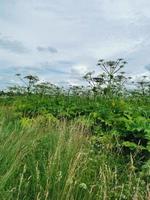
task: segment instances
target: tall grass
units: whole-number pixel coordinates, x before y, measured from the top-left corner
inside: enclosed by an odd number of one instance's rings
[[[1,113],[0,136],[0,199],[3,200],[97,200],[117,199],[120,200],[125,199],[142,200],[146,200],[150,199],[150,194],[149,185],[145,183],[135,171],[133,160],[131,155],[131,163],[125,163],[119,153],[113,153],[108,146],[104,144],[97,149],[94,139],[88,136],[85,129],[74,122],[58,122],[53,119],[40,116],[34,119],[23,118],[19,119],[13,114],[7,110],[4,117]]]

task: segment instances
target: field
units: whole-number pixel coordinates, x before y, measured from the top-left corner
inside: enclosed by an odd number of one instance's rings
[[[149,181],[150,177],[149,158],[150,142],[149,97],[134,98],[112,97],[111,99],[102,97],[91,98],[76,96],[64,97],[66,96],[40,96],[34,95],[6,97],[1,98],[1,108],[0,119],[1,117],[0,140],[0,199],[19,199],[23,200],[34,199],[92,199],[150,199]]]
[[[103,67],[104,73],[94,78],[90,72],[85,75],[84,79],[88,82],[89,86],[75,86],[68,89],[64,88],[60,88],[50,83],[38,83],[38,77],[30,75],[23,78],[18,73],[17,76],[22,83],[20,86],[13,86],[0,93],[0,199],[3,200],[150,200],[150,86],[148,81],[146,81],[146,77],[142,77],[142,81],[136,82],[134,88],[125,87],[127,80],[123,72],[118,73],[125,63],[121,58],[115,62],[109,62],[99,61],[99,65]],[[131,76],[127,79],[131,80]]]

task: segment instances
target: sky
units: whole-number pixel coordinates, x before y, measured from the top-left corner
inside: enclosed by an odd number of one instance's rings
[[[59,0],[0,0],[0,89],[17,83],[16,72],[25,75],[31,74],[39,76],[42,81],[49,81],[53,83],[61,85],[68,84],[78,85],[83,83],[82,76],[89,71],[98,71],[97,60],[99,59],[114,60],[118,58],[124,58],[128,63],[125,70],[128,74],[140,75],[150,73],[146,70],[150,68],[150,1],[146,0]]]

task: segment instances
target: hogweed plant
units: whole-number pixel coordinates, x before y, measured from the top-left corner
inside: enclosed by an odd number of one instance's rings
[[[40,200],[105,200],[109,199],[124,200],[150,200],[150,194],[150,95],[150,86],[148,77],[143,77],[137,80],[127,76],[124,70],[126,63],[122,58],[115,61],[98,60],[99,73],[89,72],[83,77],[88,83],[83,86],[79,86],[60,87],[50,82],[41,82],[37,76],[31,75],[24,76],[16,74],[20,81],[19,85],[10,85],[10,87],[0,93],[0,184],[0,199],[5,200],[29,200],[33,199]]]

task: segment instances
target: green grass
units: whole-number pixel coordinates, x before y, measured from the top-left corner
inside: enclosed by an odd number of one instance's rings
[[[131,91],[127,86],[129,80],[122,70],[126,63],[122,58],[115,61],[109,61],[99,60],[98,65],[101,73],[97,76],[89,71],[83,78],[90,84],[88,86],[60,88],[50,83],[40,83],[38,76],[28,75],[24,77],[20,74],[16,74],[22,84],[10,87],[6,90],[0,92],[0,200],[150,200],[150,92],[149,83],[144,75],[140,81],[135,82]]]
[[[131,154],[129,163],[125,161],[123,155],[118,151],[114,152],[111,146],[111,141],[104,142],[104,137],[101,143],[97,143],[97,138],[93,136],[91,137],[85,125],[80,124],[74,120],[70,121],[62,120],[58,120],[51,116],[40,115],[34,118],[20,117],[11,109],[8,106],[1,110],[0,137],[0,199],[3,200],[73,200],[106,200],[113,199],[121,200],[125,199],[130,200],[146,200],[150,199],[150,191],[148,183],[143,178],[139,171],[137,173],[134,164],[134,158]]]

